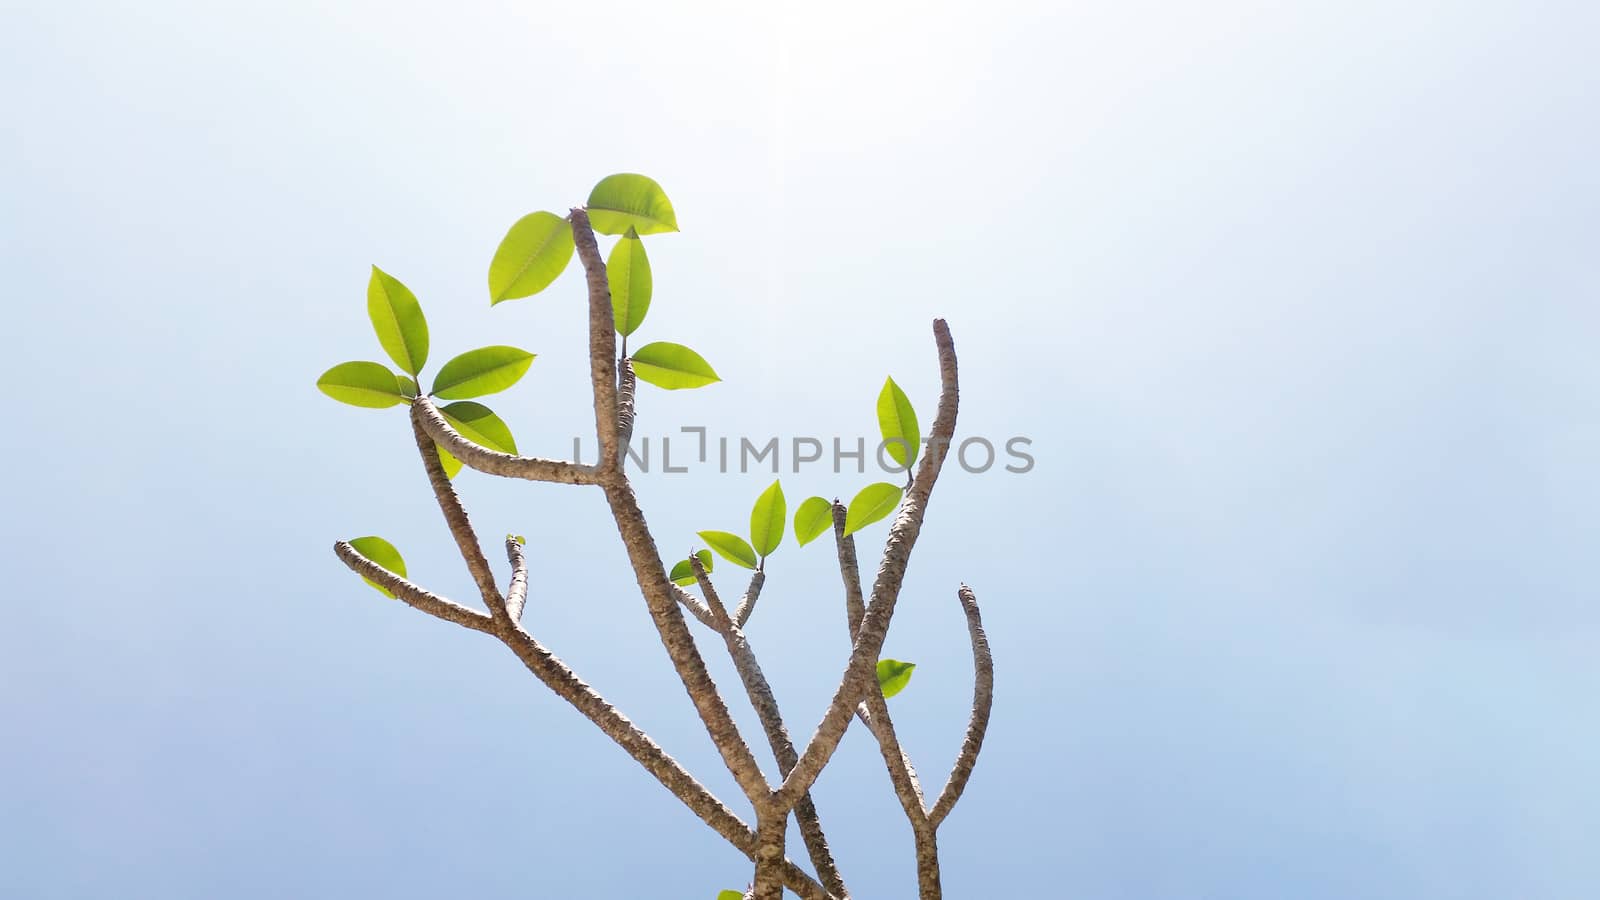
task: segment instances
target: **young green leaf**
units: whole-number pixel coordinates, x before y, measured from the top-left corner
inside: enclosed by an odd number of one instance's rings
[[[447,479],[453,479],[460,472],[463,467],[463,463],[458,460],[441,446],[436,445],[440,462]]]
[[[464,353],[452,359],[443,366],[435,378],[432,393],[442,399],[466,399],[496,393],[510,387],[526,373],[536,355],[514,347],[506,346],[490,346]]]
[[[619,235],[632,228],[642,235],[677,231],[678,227],[672,205],[659,185],[653,179],[637,174],[615,174],[602,179],[593,189],[586,204],[591,224],[596,231],[604,234]]]
[[[813,496],[803,501],[797,510],[794,519],[794,528],[798,543],[803,546],[820,535],[832,525],[832,505],[822,497]]]
[[[405,375],[398,375],[397,377],[402,394],[408,399],[416,398],[419,388],[415,379]]]
[[[613,308],[616,332],[624,336],[630,335],[642,324],[650,304],[653,288],[651,269],[642,241],[631,226],[624,237],[614,246],[607,262],[607,272]]]
[[[869,485],[861,490],[850,503],[847,510],[845,534],[850,535],[864,527],[885,518],[898,506],[903,493],[902,488],[892,484],[880,482]]]
[[[635,374],[640,379],[662,388],[672,390],[699,387],[719,381],[719,377],[707,362],[696,352],[682,345],[665,342],[654,342],[636,350],[631,358]]]
[[[318,388],[332,398],[354,406],[370,408],[385,408],[407,402],[398,377],[383,365],[373,362],[345,362],[329,369],[317,381]]]
[[[525,216],[512,225],[496,251],[489,268],[488,283],[492,306],[506,300],[529,296],[545,289],[561,274],[570,261],[575,249],[571,223],[565,218],[550,212],[540,211]]]
[[[756,553],[744,539],[734,534],[720,531],[702,531],[697,534],[714,551],[728,561],[748,569],[755,569],[757,565]]]
[[[906,394],[890,377],[886,381],[877,402],[877,413],[886,451],[899,465],[909,468],[916,458],[920,447],[919,429],[915,412]]]
[[[389,541],[377,536],[365,536],[350,540],[349,544],[364,557],[381,567],[403,578],[406,576],[406,566],[400,553]],[[363,577],[364,581],[386,596],[395,597],[392,592],[373,581]]]
[[[686,559],[675,563],[668,578],[681,587],[694,584],[697,580],[690,561]],[[695,555],[700,560],[703,567],[708,574],[713,571],[713,558],[710,550],[700,550]]]
[[[458,401],[443,406],[439,411],[451,426],[465,438],[483,447],[512,455],[517,453],[515,442],[507,425],[487,407],[474,401]]]
[[[891,659],[881,659],[877,664],[876,669],[877,679],[885,697],[893,697],[907,686],[915,668],[915,664]]]
[[[722,890],[717,896],[717,900],[744,900],[744,893],[736,890]]]
[[[368,285],[368,314],[381,345],[390,358],[404,371],[414,375],[419,373],[427,358],[429,347],[429,334],[424,315],[416,298],[409,288],[374,265]]]
[[[775,480],[773,484],[760,495],[754,505],[751,515],[751,543],[756,553],[764,558],[772,553],[781,543],[787,524],[787,511],[785,498],[779,481]]]

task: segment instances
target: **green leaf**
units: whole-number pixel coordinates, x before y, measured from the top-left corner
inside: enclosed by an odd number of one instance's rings
[[[779,481],[775,480],[773,484],[760,495],[754,505],[751,515],[751,543],[756,553],[763,558],[771,554],[781,543],[787,524],[787,512],[786,501]]]
[[[440,408],[440,412],[451,426],[464,437],[481,446],[514,456],[517,452],[513,437],[507,425],[487,407],[474,401],[457,401]]]
[[[526,373],[536,355],[514,347],[500,345],[486,347],[464,353],[452,359],[442,367],[435,379],[432,392],[437,397],[451,400],[472,398],[499,392],[511,386]]]
[[[489,268],[488,283],[492,306],[506,300],[529,296],[545,289],[559,276],[571,260],[575,247],[570,220],[550,212],[540,211],[525,216],[512,225],[496,251]]]
[[[374,362],[359,361],[342,363],[331,368],[318,379],[317,385],[320,390],[332,398],[354,406],[370,408],[384,408],[408,402],[398,377],[386,367]]]
[[[668,578],[681,587],[693,584],[697,581],[690,561],[686,559],[680,561],[674,565]],[[710,550],[700,550],[695,554],[700,560],[704,569],[709,575],[713,570],[713,558]]]
[[[720,381],[719,377],[707,362],[696,352],[682,345],[668,342],[654,342],[636,350],[631,358],[636,376],[649,383],[670,390],[699,387]]]
[[[728,561],[748,569],[755,569],[757,565],[756,553],[744,539],[734,534],[720,531],[702,531],[697,534],[714,551]]]
[[[400,553],[389,541],[377,536],[366,536],[353,539],[347,542],[364,557],[388,571],[403,578],[407,576],[406,566]],[[370,579],[363,577],[364,581],[386,596],[393,598],[393,593]]]
[[[832,526],[832,504],[823,498],[814,496],[804,500],[797,510],[794,519],[794,527],[797,540],[802,547]]]
[[[399,375],[397,378],[402,394],[409,399],[416,397],[419,389],[415,379],[405,375]]]
[[[733,890],[725,890],[718,893],[717,900],[744,900],[744,892]]]
[[[899,465],[909,468],[916,458],[920,447],[919,429],[915,412],[906,394],[890,377],[886,381],[877,402],[877,413],[886,451]]]
[[[435,445],[438,452],[439,459],[447,479],[453,479],[463,469],[463,464],[446,450],[443,446]]]
[[[885,697],[893,697],[907,686],[915,668],[915,664],[891,659],[881,659],[877,664],[876,669],[877,679]]]
[[[607,262],[607,271],[616,329],[619,335],[630,336],[642,323],[649,308],[653,290],[652,274],[643,243],[634,229],[629,227],[627,234],[613,248]]]
[[[592,190],[586,205],[592,226],[597,232],[614,235],[624,234],[630,227],[641,235],[679,231],[672,205],[658,183],[646,176],[635,174],[615,174],[602,179]]]
[[[368,285],[368,314],[381,345],[390,358],[404,371],[414,375],[419,373],[427,358],[429,347],[429,334],[424,315],[416,298],[409,288],[374,265]]]
[[[864,527],[885,518],[898,506],[903,493],[902,488],[892,484],[880,482],[869,485],[861,490],[849,504],[846,517],[845,534],[850,535]]]

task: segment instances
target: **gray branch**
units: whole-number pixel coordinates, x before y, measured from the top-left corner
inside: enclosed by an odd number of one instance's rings
[[[515,538],[508,538],[505,545],[508,558],[513,570],[513,574],[506,596],[506,608],[509,621],[514,625],[520,623],[525,607],[528,589],[528,573],[525,549]]]
[[[957,593],[966,616],[974,659],[975,677],[973,708],[962,746],[948,781],[938,798],[929,816],[930,824],[936,829],[948,815],[960,797],[974,768],[984,740],[993,702],[993,660],[975,596],[971,589],[963,583]]]
[[[930,439],[913,483],[890,530],[884,554],[849,662],[828,710],[775,798],[779,804],[793,804],[814,782],[841,741],[858,704],[868,690],[876,686],[875,665],[884,643],[912,549],[917,539],[928,504],[954,432],[959,401],[957,361],[949,330],[944,320],[935,320],[934,327],[941,377],[941,393]]]
[[[594,484],[599,482],[596,468],[563,461],[507,454],[485,448],[463,437],[447,422],[428,397],[420,395],[411,402],[424,431],[453,456],[469,467],[489,474],[532,481],[572,484]]]
[[[432,489],[450,532],[487,608],[496,619],[505,613],[505,603],[500,594],[492,571],[467,514],[450,480],[443,469],[436,443],[423,428],[419,405],[412,405],[410,417],[415,441]]]
[[[451,622],[476,631],[491,634],[495,633],[495,621],[490,615],[465,607],[426,591],[368,559],[347,542],[339,541],[334,544],[335,554],[355,573],[383,587],[396,598],[418,610],[445,621]]]
[[[574,207],[569,214],[576,250],[584,269],[589,299],[590,362],[599,457],[598,468],[603,472],[619,471],[621,467],[616,334],[607,274],[586,210]]]
[[[724,639],[727,650],[766,735],[781,777],[787,776],[797,762],[797,754],[787,730],[774,694],[745,635],[727,612],[699,558],[693,552],[689,556],[692,569],[704,595],[713,627]],[[829,891],[840,896],[847,896],[847,890],[830,849],[812,797],[806,792],[794,805],[796,820],[811,858],[820,878]],[[758,591],[765,578],[758,571],[751,587]]]

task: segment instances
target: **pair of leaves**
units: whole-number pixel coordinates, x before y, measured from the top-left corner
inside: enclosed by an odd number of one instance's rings
[[[757,499],[752,509],[750,521],[750,542],[733,533],[718,531],[703,531],[698,533],[710,548],[729,561],[752,570],[781,544],[787,524],[787,507],[780,480],[776,480]]]
[[[536,355],[511,346],[490,346],[464,353],[447,362],[435,378],[432,394],[442,399],[461,400],[499,392],[515,384],[528,370]],[[417,393],[417,381],[406,376],[399,376],[378,362],[356,361],[336,365],[323,374],[317,382],[319,389],[336,400],[359,407],[384,408],[409,402]]]
[[[670,580],[680,586],[686,586],[694,584],[697,580],[690,560],[686,559],[680,561],[674,565],[669,575]],[[700,561],[707,574],[713,572],[713,558],[710,550],[700,550],[694,554]]]
[[[363,556],[372,562],[402,578],[406,577],[407,572],[404,560],[399,552],[389,541],[377,536],[365,536],[352,539],[348,543]],[[386,596],[393,598],[394,594],[386,588],[363,576],[363,581]]]
[[[846,511],[845,535],[849,535],[886,517],[897,508],[903,496],[903,488],[889,483],[879,482],[864,487],[851,501]],[[832,504],[824,498],[813,496],[802,502],[795,515],[794,526],[797,540],[802,547],[818,537],[832,526]]]
[[[545,210],[526,215],[511,226],[491,260],[487,279],[492,304],[536,294],[550,285],[568,266],[576,248],[570,219]],[[621,235],[633,231],[637,243],[637,235],[678,231],[671,203],[655,180],[638,174],[617,174],[601,180],[591,192],[587,205],[592,228],[603,234]],[[619,326],[629,317],[617,316]]]

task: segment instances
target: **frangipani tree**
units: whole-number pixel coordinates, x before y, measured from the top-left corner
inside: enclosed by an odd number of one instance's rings
[[[595,465],[520,455],[509,425],[479,399],[510,388],[531,368],[535,354],[513,346],[487,346],[455,355],[438,368],[427,391],[421,387],[430,353],[428,326],[418,299],[398,278],[374,266],[368,286],[368,312],[380,344],[399,372],[375,361],[346,362],[332,367],[317,381],[321,391],[341,402],[368,408],[404,407],[429,485],[480,595],[480,607],[455,602],[408,580],[403,556],[389,541],[374,535],[335,543],[337,557],[375,589],[429,615],[490,636],[511,650],[537,678],[606,734],[704,822],[753,861],[753,875],[746,891],[723,890],[717,900],[777,900],[785,888],[808,900],[846,900],[852,895],[832,855],[810,790],[854,719],[874,735],[913,835],[921,900],[941,897],[936,833],[968,783],[983,741],[992,701],[992,661],[974,593],[963,584],[956,593],[968,623],[976,673],[972,713],[957,762],[941,790],[926,794],[897,736],[887,700],[908,685],[914,664],[880,657],[911,556],[953,435],[958,409],[957,362],[950,331],[941,319],[932,323],[942,388],[930,432],[924,441],[912,402],[890,377],[876,402],[887,453],[908,472],[904,486],[881,482],[864,486],[848,504],[809,496],[790,515],[781,483],[776,481],[755,499],[747,533],[701,530],[702,548],[667,566],[643,516],[627,472],[627,449],[635,422],[638,380],[667,390],[694,389],[720,380],[712,366],[693,348],[663,340],[627,349],[650,310],[653,282],[643,237],[678,231],[674,209],[657,182],[638,174],[618,174],[599,181],[585,204],[563,216],[541,210],[514,223],[489,263],[490,304],[529,296],[549,288],[577,255],[587,284],[592,405],[599,456]],[[511,575],[503,591],[452,482],[463,466],[500,477],[597,488],[612,514],[649,615],[698,716],[752,811],[753,828],[531,634],[522,621],[530,587],[526,541],[514,534],[503,541]],[[831,701],[806,744],[797,748],[746,634],[766,579],[765,560],[782,546],[792,524],[796,544],[805,546],[831,530],[843,585],[844,621],[853,645]],[[755,711],[782,781],[768,781],[708,670],[684,610],[722,642]],[[855,535],[893,515],[869,591],[862,585]],[[752,572],[739,601],[726,604],[710,580],[716,558]],[[794,815],[813,872],[792,861],[785,846],[789,816]],[[618,237],[603,261],[595,233]]]

